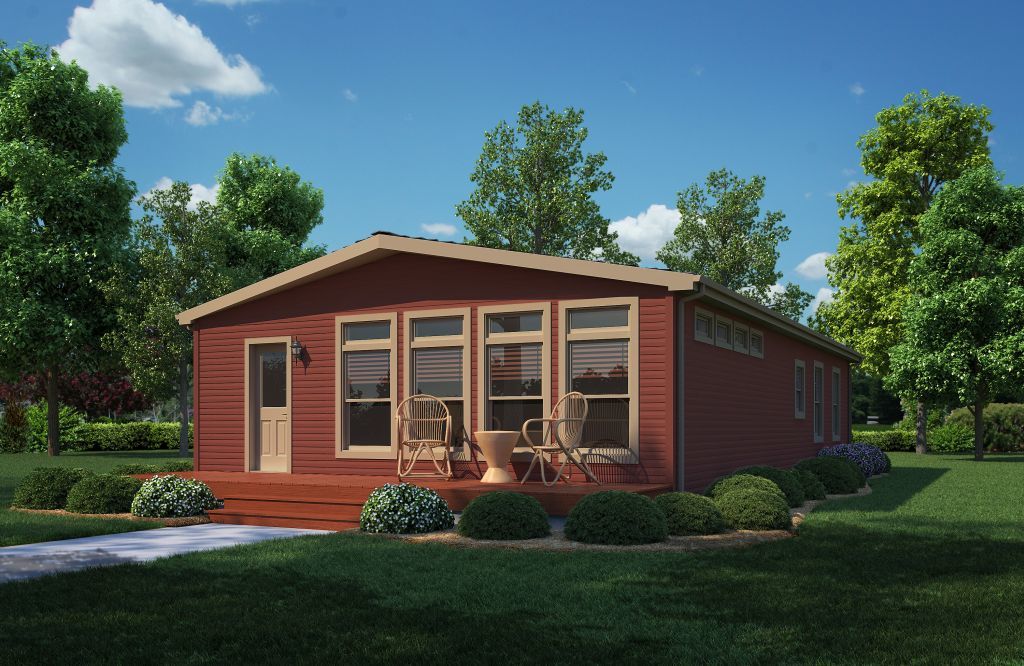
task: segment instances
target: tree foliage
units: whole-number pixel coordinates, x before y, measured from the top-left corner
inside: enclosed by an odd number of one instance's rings
[[[657,252],[657,258],[671,270],[700,274],[728,288],[745,294],[794,319],[798,319],[814,297],[793,283],[788,283],[780,290],[772,290],[783,275],[776,269],[779,256],[778,246],[790,237],[790,229],[781,223],[785,216],[781,211],[761,211],[760,202],[765,192],[765,177],[755,175],[748,181],[723,168],[709,173],[704,184],[694,183],[678,194],[677,207],[681,218],[673,237]]]
[[[914,259],[909,272],[914,291],[905,312],[905,339],[892,349],[889,387],[905,395],[922,396],[932,401],[956,402],[968,405],[976,415],[976,459],[983,456],[982,410],[998,392],[1011,389],[1024,381],[1024,188],[1003,186],[992,167],[979,167],[950,182],[937,196],[929,211],[922,216],[919,228],[920,252]]]
[[[55,51],[30,45],[11,50],[0,44],[0,285],[0,371],[9,376],[42,370],[47,372],[50,413],[50,454],[59,454],[58,395],[57,379],[62,372],[95,366],[98,340],[112,323],[99,286],[121,258],[130,228],[129,206],[135,187],[113,162],[126,139],[120,92],[104,86],[90,88],[87,73],[74,63],[64,63]]]
[[[483,149],[470,179],[477,185],[469,198],[456,206],[456,211],[473,237],[466,241],[471,244],[530,253],[600,260],[636,266],[640,259],[618,247],[616,234],[608,229],[609,221],[601,213],[593,194],[611,189],[614,178],[604,167],[607,159],[603,153],[584,154],[583,146],[589,132],[583,125],[583,111],[569,107],[560,113],[536,102],[522,107],[515,128],[503,121],[492,131],[486,133]]]

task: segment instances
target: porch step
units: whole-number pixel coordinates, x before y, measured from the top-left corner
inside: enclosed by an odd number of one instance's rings
[[[211,510],[207,512],[212,522],[226,524],[300,528],[338,531],[357,528],[359,524],[357,512],[354,518],[333,512],[299,513],[294,508],[274,509],[237,509],[231,508]]]

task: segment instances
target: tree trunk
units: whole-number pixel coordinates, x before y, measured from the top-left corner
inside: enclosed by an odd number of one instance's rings
[[[921,454],[927,453],[927,409],[924,402],[920,401],[917,403],[916,420],[916,442],[915,449],[916,453]]]
[[[189,457],[189,419],[188,408],[189,400],[188,381],[189,359],[188,354],[183,354],[179,361],[179,402],[180,422],[179,445],[179,456],[184,457]]]
[[[60,434],[59,411],[58,374],[56,369],[52,366],[48,369],[46,380],[47,402],[47,440],[48,456],[60,456]]]
[[[981,461],[984,457],[984,423],[983,418],[984,404],[980,401],[976,401],[974,407],[973,413],[974,419],[975,461]]]

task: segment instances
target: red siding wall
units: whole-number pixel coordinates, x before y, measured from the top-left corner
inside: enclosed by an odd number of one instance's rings
[[[672,379],[674,364],[674,300],[664,289],[576,275],[560,275],[508,266],[495,266],[413,255],[397,255],[201,319],[196,326],[196,459],[199,470],[242,471],[244,464],[244,339],[256,337],[295,336],[306,348],[306,361],[292,365],[292,459],[293,473],[394,474],[395,461],[339,459],[335,458],[335,362],[336,348],[334,316],[368,312],[398,312],[399,370],[396,379],[399,399],[403,398],[404,311],[506,303],[548,301],[552,302],[551,376],[552,405],[558,396],[559,300],[632,296],[640,297],[640,431],[639,452],[643,480],[653,483],[673,482],[674,398]],[[471,425],[477,426],[478,319],[475,307],[472,312]]]
[[[683,326],[685,379],[684,454],[684,485],[686,490],[700,492],[715,478],[746,465],[759,464],[786,467],[805,457],[813,456],[821,446],[831,444],[831,375],[833,366],[840,368],[840,441],[846,441],[848,410],[847,396],[849,364],[843,359],[749,321],[724,313],[728,317],[762,331],[764,335],[764,359],[757,358],[694,340],[693,329],[695,302],[685,303],[685,322]],[[824,363],[824,442],[814,444],[812,379],[815,360]],[[806,367],[806,417],[801,420],[794,417],[794,368],[796,359],[804,360]],[[715,310],[701,303],[702,309]]]

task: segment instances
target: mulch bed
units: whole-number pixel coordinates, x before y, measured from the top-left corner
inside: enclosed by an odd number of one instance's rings
[[[81,518],[118,519],[136,521],[160,522],[166,527],[178,527],[210,523],[211,521],[207,515],[194,516],[190,517],[156,518],[147,518],[135,516],[129,513],[109,514],[86,514],[70,512],[62,509],[54,510],[40,510],[11,507],[11,510],[31,514],[54,515]]]

